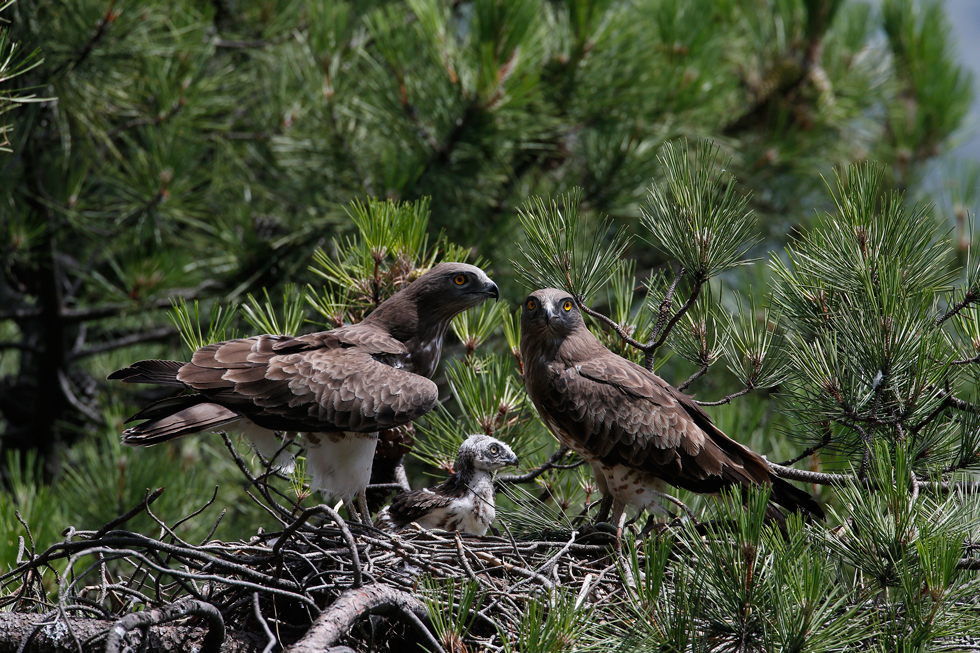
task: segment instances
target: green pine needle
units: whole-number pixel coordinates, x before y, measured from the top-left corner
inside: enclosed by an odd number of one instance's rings
[[[518,211],[524,231],[525,243],[518,243],[518,248],[526,262],[514,262],[515,269],[531,290],[549,287],[562,288],[573,294],[580,301],[585,302],[610,280],[621,263],[620,259],[631,241],[623,228],[612,233],[609,221],[588,222],[580,214],[581,188],[547,202],[540,197],[530,197]]]
[[[237,337],[237,332],[231,327],[237,309],[224,307],[217,302],[213,303],[207,331],[202,331],[199,301],[195,300],[192,309],[182,296],[172,301],[172,307],[169,318],[178,330],[184,344],[191,352],[213,343],[228,340]]]
[[[660,160],[666,180],[651,187],[648,198],[648,206],[642,210],[642,223],[646,231],[645,239],[664,250],[698,280],[706,280],[736,266],[746,264],[742,257],[757,240],[753,213],[748,207],[748,197],[737,194],[735,177],[726,171],[732,162],[721,163],[719,149],[710,141],[702,141],[690,148],[685,140],[679,146],[665,143]]]

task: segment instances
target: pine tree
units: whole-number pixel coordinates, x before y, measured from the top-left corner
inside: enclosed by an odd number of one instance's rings
[[[7,83],[46,99],[10,113],[10,153],[4,167],[2,321],[4,450],[38,448],[48,456],[100,418],[98,399],[112,352],[144,342],[175,343],[164,313],[174,296],[234,302],[259,288],[312,281],[304,269],[316,245],[351,228],[344,206],[373,196],[409,200],[432,197],[430,229],[490,260],[505,274],[520,206],[529,195],[550,196],[582,187],[581,212],[592,218],[607,214],[631,230],[663,144],[680,136],[711,137],[725,149],[739,189],[760,217],[764,236],[778,238],[809,220],[823,196],[818,175],[841,163],[870,158],[883,162],[890,185],[912,187],[962,119],[973,93],[969,75],[952,61],[940,4],[887,0],[876,13],[866,4],[837,0],[736,2],[653,0],[636,3],[528,0],[376,2],[180,3],[79,0],[57,4],[20,0],[6,7],[4,35],[26,52],[37,48],[44,61]],[[635,251],[641,270],[663,261],[649,250]]]
[[[568,553],[599,497],[590,469],[552,439],[522,392],[518,317],[504,301],[458,317],[438,381],[448,400],[415,426],[387,436],[393,474],[407,449],[411,484],[450,470],[461,439],[476,431],[505,439],[522,457],[522,472],[500,477],[499,513],[509,541],[553,542],[540,559],[513,547],[548,572],[517,581],[517,599],[490,596],[482,568],[419,583],[433,633],[446,650],[489,644],[500,650],[737,650],[950,649],[977,630],[975,473],[980,463],[977,385],[979,274],[971,225],[978,198],[968,192],[941,198],[938,210],[913,199],[927,190],[926,165],[944,150],[972,99],[972,80],[951,58],[940,3],[884,0],[879,7],[841,0],[466,1],[226,3],[16,0],[2,35],[44,58],[12,81],[13,97],[44,96],[4,115],[11,152],[4,163],[0,330],[0,451],[39,449],[50,477],[62,455],[72,462],[44,495],[64,513],[27,500],[41,484],[34,456],[7,456],[0,506],[5,564],[29,559],[31,532],[50,539],[67,521],[95,532],[130,505],[150,509],[142,488],[169,485],[157,507],[165,522],[206,501],[214,480],[168,473],[209,459],[205,444],[122,456],[118,448],[88,442],[63,450],[82,436],[115,437],[134,397],[101,381],[106,373],[139,357],[178,357],[205,343],[253,332],[291,333],[352,323],[436,261],[466,259],[491,269],[508,299],[519,300],[528,287],[559,286],[575,295],[603,343],[694,392],[724,431],[775,461],[776,473],[808,485],[831,510],[827,525],[789,520],[783,532],[765,525],[765,492],[713,501],[681,492],[658,536],[614,543],[606,571],[590,579],[567,564],[566,588],[555,588],[546,561]],[[256,534],[251,546],[281,555],[314,515],[341,521],[307,494],[301,467],[290,479],[248,477],[264,507],[239,523],[282,523],[281,535]],[[227,616],[263,615],[259,592],[223,605]],[[214,536],[208,524],[159,536],[173,546]],[[41,574],[23,585],[39,606],[47,600]],[[968,188],[977,171],[965,166],[955,177]],[[257,469],[239,452],[237,475]],[[329,577],[347,582],[352,562]]]

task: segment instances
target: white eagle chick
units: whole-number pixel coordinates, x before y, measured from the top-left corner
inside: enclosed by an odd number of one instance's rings
[[[425,528],[484,535],[495,517],[495,493],[492,473],[506,466],[518,464],[518,459],[509,446],[501,441],[485,435],[471,435],[460,446],[454,467],[454,471],[446,481],[432,488],[398,494],[386,510],[388,517],[397,529],[414,522]]]

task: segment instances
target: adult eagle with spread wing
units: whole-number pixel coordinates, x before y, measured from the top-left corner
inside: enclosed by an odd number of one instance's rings
[[[307,470],[312,473],[311,488],[329,496],[344,499],[353,515],[352,497],[356,497],[361,520],[370,521],[365,497],[379,431],[405,424],[430,411],[438,402],[437,387],[430,379],[437,368],[445,335],[453,317],[491,297],[499,298],[498,288],[480,268],[462,263],[444,263],[437,265],[381,304],[360,323],[298,337],[262,335],[212,344],[195,351],[190,362],[145,360],[113,373],[107,378],[130,383],[146,383],[179,387],[193,392],[153,403],[128,420],[148,420],[123,432],[124,444],[146,446],[198,432],[242,432],[265,457],[273,457],[281,448],[276,432],[299,434],[307,452]],[[277,466],[288,471],[292,468],[292,457],[279,455]]]
[[[508,445],[490,436],[476,434],[468,437],[459,448],[453,471],[447,480],[431,488],[397,494],[386,511],[388,517],[397,529],[414,522],[425,528],[484,535],[495,517],[495,492],[492,473],[506,466],[518,464],[518,459]]]
[[[707,414],[692,400],[652,372],[609,351],[587,328],[574,298],[561,289],[541,289],[528,296],[522,308],[520,346],[527,392],[545,424],[560,442],[580,454],[591,466],[604,499],[599,518],[604,519],[611,500],[614,524],[629,504],[643,509],[654,506],[660,493],[656,490],[657,480],[698,493],[713,493],[730,486],[771,485],[771,501],[788,509],[823,518],[824,512],[810,495],[773,475],[764,459],[726,435],[711,422]]]

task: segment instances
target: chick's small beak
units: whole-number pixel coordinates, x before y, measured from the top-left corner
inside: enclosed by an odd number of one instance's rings
[[[519,462],[519,460],[517,456],[516,455],[512,455],[509,460],[508,463],[509,465],[518,466]]]

